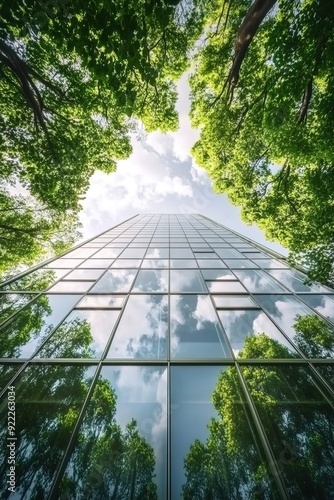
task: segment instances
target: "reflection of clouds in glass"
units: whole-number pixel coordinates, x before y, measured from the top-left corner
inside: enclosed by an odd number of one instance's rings
[[[168,271],[162,270],[151,271],[147,270],[140,270],[138,274],[132,291],[141,292],[168,292]]]
[[[315,306],[316,312],[317,311],[324,316],[334,321],[334,298],[329,296],[323,296],[321,299],[321,304],[316,307]]]
[[[217,322],[216,314],[211,302],[210,296],[199,295],[197,298],[196,310],[190,315],[197,321],[196,326],[196,330],[202,329],[204,321]]]
[[[146,358],[166,357],[167,308],[168,301],[166,296],[160,296],[131,296],[127,304],[114,338],[109,352],[107,357],[117,357],[132,358],[135,357]]]
[[[171,270],[170,273],[170,282],[171,292],[206,292],[205,284],[198,270],[191,270],[175,271]]]
[[[156,481],[159,493],[159,498],[164,498],[166,489],[165,480],[166,473],[167,439],[167,369],[163,367],[131,366],[123,366],[118,368],[104,367],[101,374],[109,380],[116,392],[117,396],[116,416],[117,422],[124,432],[126,426],[132,419],[136,420],[139,433],[154,450],[155,459]]]
[[[111,270],[106,272],[102,277],[94,286],[90,291],[91,293],[104,292],[127,292],[129,291],[136,273],[136,270],[131,270],[121,269],[119,270]]]

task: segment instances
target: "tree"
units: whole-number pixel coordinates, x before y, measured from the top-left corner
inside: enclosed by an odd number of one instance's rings
[[[233,2],[228,0],[222,3],[217,1],[210,2],[206,11],[206,39],[195,58],[195,69],[190,81],[192,102],[191,116],[193,125],[201,128],[201,137],[193,149],[193,155],[198,164],[208,170],[217,192],[226,192],[232,202],[242,207],[242,217],[248,223],[255,223],[264,230],[268,238],[279,242],[291,250],[295,260],[299,262],[304,258],[311,266],[311,277],[330,281],[333,264],[334,214],[332,201],[333,195],[334,149],[331,140],[334,122],[331,110],[334,104],[333,79],[334,75],[333,38],[334,16],[329,2],[313,0],[309,1],[264,0]],[[327,263],[327,273],[319,271],[324,258]]]
[[[10,195],[0,190],[0,275],[9,271],[18,265],[30,265],[49,253],[62,253],[73,245],[79,235],[77,231],[79,224],[77,217],[73,210],[67,210],[62,213],[56,210],[47,209],[42,203],[38,203],[31,198],[20,196]]]
[[[1,177],[17,177],[36,197],[46,203],[49,208],[78,208],[78,201],[87,189],[89,179],[96,168],[110,173],[115,170],[117,160],[127,158],[131,151],[129,135],[135,125],[127,118],[132,116],[142,120],[147,130],[175,130],[177,126],[177,115],[174,109],[177,95],[174,82],[188,66],[187,51],[201,30],[200,8],[190,8],[191,2],[185,2],[180,8],[165,0],[158,2],[148,0],[123,2],[119,0],[102,3],[96,0],[84,6],[79,0],[41,3],[34,0],[16,0],[10,6],[2,5],[0,9],[0,43],[1,99],[2,107],[0,125],[2,144]]]

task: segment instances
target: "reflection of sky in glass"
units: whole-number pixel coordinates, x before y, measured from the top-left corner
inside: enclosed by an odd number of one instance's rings
[[[170,297],[171,317],[171,356],[174,358],[191,358],[195,359],[204,358],[210,359],[214,358],[231,357],[231,355],[228,348],[215,311],[210,298],[208,295],[174,295]]]
[[[81,300],[76,306],[76,308],[121,308],[123,305],[126,296],[121,296],[99,295],[88,295]]]
[[[220,268],[224,268],[228,267],[220,260],[216,259],[197,259],[198,264],[200,268],[205,269],[205,268],[210,269]]]
[[[106,378],[111,384],[117,395],[116,420],[124,432],[125,427],[132,419],[136,420],[140,436],[144,438],[149,445],[153,447],[155,458],[156,483],[158,488],[158,499],[162,500],[166,499],[167,480],[167,371],[165,367],[125,366],[121,367],[102,367],[101,377]]]
[[[247,259],[224,259],[225,262],[230,268],[235,269],[239,269],[244,268],[246,269],[257,268],[258,266],[249,260]]]
[[[207,281],[206,283],[208,288],[211,293],[246,293],[246,291],[242,285],[237,281]]]
[[[229,270],[221,269],[215,269],[217,270],[211,269],[204,269],[203,271],[202,269],[202,274],[205,280],[236,280],[236,278],[233,273]]]
[[[230,341],[234,354],[239,358],[239,352],[243,349],[246,339],[251,336],[263,333],[280,344],[288,348],[290,352],[295,352],[288,341],[277,328],[262,311],[250,310],[246,311],[240,310],[228,311],[226,310],[217,312],[227,335]],[[269,358],[282,357],[273,351],[269,354]],[[257,353],[257,357],[263,357],[258,352]]]
[[[169,250],[168,248],[150,247],[149,247],[145,256],[145,258],[154,259],[168,259],[169,255]]]
[[[145,254],[145,249],[143,248],[126,248],[121,254],[119,257],[120,258],[127,258],[125,259],[132,258],[143,258]]]
[[[89,257],[97,251],[97,248],[88,248],[80,247],[82,248],[78,248],[68,253],[63,257],[65,258],[85,258]]]
[[[172,259],[170,262],[170,267],[175,269],[176,268],[180,269],[185,268],[196,268],[196,270],[198,266],[197,265],[196,260],[192,259]]]
[[[217,248],[216,251],[216,252],[220,258],[226,259],[227,258],[243,258],[243,255],[238,251],[234,249],[230,248],[220,248],[222,249]]]
[[[168,259],[144,259],[142,262],[142,268],[156,269],[159,268],[167,268],[169,267],[169,263]]]
[[[159,358],[166,359],[166,339],[168,320],[168,297],[164,295],[145,295],[141,296],[130,296],[119,324],[113,339],[107,358],[145,358],[150,359]]]
[[[253,301],[251,297],[247,296],[243,296],[237,295],[233,296],[219,295],[214,295],[213,297],[215,304],[217,308],[223,308],[228,309],[237,308],[241,309],[248,308],[258,308],[257,304]]]
[[[185,270],[181,271],[171,270],[170,273],[170,291],[178,293],[191,292],[201,292],[208,293],[205,284],[199,270]]]
[[[234,272],[235,274],[247,289],[250,292],[260,293],[263,292],[286,292],[286,289],[273,279],[269,276],[263,271],[259,270],[255,270],[243,271],[235,270]]]
[[[188,258],[193,259],[194,257],[193,252],[188,248],[171,248],[170,253],[170,257],[171,259],[176,258]]]
[[[60,268],[69,269],[75,267],[83,262],[83,259],[72,259],[60,258],[51,262],[44,267],[49,268],[56,268],[54,269]]]
[[[21,344],[21,348],[19,349],[20,357],[29,357],[32,355],[43,338],[47,336],[68,313],[81,297],[80,295],[46,295],[48,305],[41,309],[45,314],[41,313],[41,325],[37,325],[37,318],[35,318],[36,322],[30,330],[28,341],[25,336]],[[20,330],[22,328],[20,314],[5,328],[1,330],[0,335],[6,335],[9,331],[11,336],[21,338],[22,334]],[[28,307],[33,311],[35,307],[33,304]],[[37,299],[36,304],[39,301],[44,299],[44,296]],[[26,321],[28,321],[29,313],[27,318],[25,315]]]
[[[212,417],[216,417],[217,413],[211,401],[212,394],[216,386],[219,374],[222,370],[222,367],[214,366],[198,366],[194,367],[186,366],[173,366],[171,369],[171,496],[173,500],[181,498],[181,490],[182,486],[185,482],[184,465],[184,460],[196,438],[204,443],[209,436],[208,425]]]
[[[137,271],[133,269],[129,270],[123,269],[118,270],[108,270],[102,277],[94,286],[90,291],[92,293],[100,293],[98,292],[113,293],[120,292],[127,293],[130,289]]]
[[[95,254],[94,253],[94,258],[102,259],[106,258],[107,259],[115,258],[120,254],[121,250],[120,248],[104,248],[100,250]]]
[[[84,262],[77,267],[80,269],[92,269],[96,268],[103,269],[107,269],[113,261],[112,259],[88,259],[88,260]]]
[[[81,353],[91,352],[88,357],[95,357],[99,358],[102,354],[119,314],[119,311],[113,310],[73,310],[63,323],[55,331],[37,356],[41,358],[46,357],[71,357],[75,358],[88,356]],[[74,345],[75,329],[80,329],[80,325],[88,324],[91,338],[88,344],[82,340]]]
[[[141,262],[141,260],[137,259],[118,259],[116,260],[115,260],[111,267],[114,268],[136,268],[140,266]]]
[[[279,268],[287,268],[288,266],[274,259],[258,259],[252,258],[252,261],[256,264],[262,268],[266,269],[267,268],[274,268],[272,269]]]
[[[29,273],[22,277],[17,279],[6,285],[0,287],[2,290],[33,291],[42,291],[46,289],[53,283],[62,277],[69,272],[69,269],[47,269],[43,268]]]
[[[133,287],[132,292],[168,292],[168,270],[139,270],[138,274]]]
[[[47,291],[49,292],[85,292],[93,285],[94,281],[60,281],[53,286]]]
[[[269,273],[275,278],[287,287],[289,290],[297,292],[328,292],[327,288],[320,285],[314,284],[310,285],[306,285],[302,282],[306,279],[306,276],[300,274],[293,270],[288,269],[284,270],[268,270]]]
[[[302,300],[306,302],[308,305],[327,318],[334,322],[334,296],[328,295],[302,295]]]
[[[103,269],[76,269],[68,274],[64,279],[65,280],[95,280],[99,278],[102,274],[104,272]]]

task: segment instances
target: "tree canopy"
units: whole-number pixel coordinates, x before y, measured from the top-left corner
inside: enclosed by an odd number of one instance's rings
[[[206,37],[195,58],[195,68],[190,81],[192,103],[191,116],[193,126],[201,127],[201,136],[193,149],[193,156],[199,165],[206,168],[213,180],[216,192],[226,192],[231,202],[242,207],[242,218],[249,223],[255,223],[264,230],[269,239],[278,241],[292,251],[295,261],[302,261],[314,268],[312,277],[331,282],[333,276],[328,270],[333,263],[334,216],[333,201],[334,148],[332,142],[334,119],[331,111],[334,105],[334,35],[334,14],[329,1],[249,0],[220,2],[213,0],[206,10]],[[327,263],[325,273],[322,266],[316,263],[320,260]]]

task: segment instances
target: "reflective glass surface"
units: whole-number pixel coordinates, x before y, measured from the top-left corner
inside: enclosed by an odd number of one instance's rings
[[[91,286],[93,285],[94,281],[60,281],[57,283],[48,290],[48,292],[84,292],[88,291]]]
[[[248,269],[257,268],[258,266],[249,260],[247,259],[224,259],[225,264],[231,268],[232,269]]]
[[[15,375],[21,366],[21,364],[13,364],[11,365],[8,364],[4,365],[0,365],[0,390],[1,392],[10,381],[13,376]]]
[[[65,269],[71,269],[75,267],[83,262],[83,259],[72,259],[60,258],[55,260],[54,260],[45,266],[47,268],[53,268],[58,269],[56,268]]]
[[[104,272],[103,269],[76,269],[68,274],[64,279],[65,280],[95,280],[99,278],[102,274]]]
[[[133,287],[132,292],[168,292],[168,270],[140,270],[137,276]]]
[[[100,499],[104,498],[127,499],[154,499],[165,500],[167,488],[167,370],[163,367],[127,366],[109,367],[103,367],[78,435],[72,455],[61,482],[60,490],[63,494],[62,498],[70,498],[75,491],[75,498]]]
[[[294,342],[297,347],[309,358],[325,358],[334,356],[334,327],[318,316],[308,307],[295,297],[290,295],[268,295],[266,296],[256,296],[256,300],[261,306],[282,329]]]
[[[111,268],[136,268],[140,266],[141,262],[141,260],[137,259],[118,259],[114,261],[114,262],[111,266]]]
[[[205,280],[236,280],[235,276],[230,270],[220,269],[213,270],[209,269],[204,269],[203,271],[202,269],[202,274]]]
[[[113,259],[88,259],[88,260],[84,262],[78,266],[81,270],[81,268],[86,269],[97,268],[102,269],[106,269],[110,266],[113,261]]]
[[[245,296],[236,295],[232,296],[220,295],[214,295],[213,297],[216,307],[225,309],[234,308],[244,309],[245,308],[259,308],[259,306],[253,301],[251,297]]]
[[[256,433],[252,427],[248,407],[244,400],[235,367],[201,366],[172,366],[171,371],[171,403],[173,410],[171,416],[171,499],[176,500],[181,498],[190,499],[197,498],[220,499],[239,499],[248,500],[252,498],[279,499],[274,482],[270,480],[260,443],[255,441]]]
[[[276,279],[283,284],[290,290],[296,292],[321,292],[325,293],[328,292],[328,288],[316,284],[308,285],[304,284],[306,277],[297,272],[293,270],[287,269],[281,270],[268,270],[269,273]]]
[[[265,269],[270,268],[276,269],[279,268],[287,268],[288,266],[274,259],[258,259],[252,258],[252,261],[260,267]]]
[[[286,292],[287,290],[281,285],[262,270],[249,270],[245,271],[235,270],[234,273],[237,277],[243,284],[249,292],[259,293],[264,292]]]
[[[41,366],[31,366],[26,369],[15,384],[15,431],[16,441],[8,441],[8,415],[7,392],[0,405],[0,426],[1,462],[3,470],[0,479],[1,491],[8,492],[8,465],[9,450],[8,445],[14,445],[16,476],[16,485],[14,498],[38,498],[47,498],[52,485],[52,481],[69,442],[77,419],[88,391],[95,368],[88,368],[84,366],[68,366],[45,365]]]
[[[104,295],[88,295],[83,298],[76,306],[76,308],[99,308],[103,309],[116,308],[120,308],[124,305],[125,296],[120,296],[112,295],[114,296]]]
[[[80,295],[42,295],[15,316],[12,321],[5,326],[0,331],[0,357],[30,357],[36,349],[67,314],[81,297]]]
[[[28,291],[42,291],[46,289],[53,283],[62,277],[69,272],[69,269],[44,269],[42,268],[27,274],[21,278],[15,280],[8,284],[1,287],[2,290],[8,290],[13,291],[17,290]]]
[[[144,268],[150,268],[154,269],[163,268],[168,268],[169,266],[169,260],[167,259],[143,259],[141,267]]]
[[[131,258],[129,259],[136,258],[141,258],[145,256],[146,250],[143,248],[126,248],[121,254],[119,257],[120,258],[127,258],[125,259]]]
[[[256,359],[269,358],[288,358],[295,357],[298,355],[289,342],[267,316],[262,310],[219,310],[218,314],[222,324],[230,342],[235,356],[241,358],[252,358]]]
[[[334,490],[334,478],[332,465],[334,457],[333,439],[334,411],[319,389],[319,384],[307,366],[287,365],[281,366],[254,366],[240,367],[254,401],[275,458],[277,461],[290,498],[331,498]]]
[[[102,277],[93,287],[90,291],[92,293],[103,293],[101,292],[110,293],[114,293],[121,292],[125,293],[129,292],[137,272],[137,270],[131,269],[119,269],[115,270],[108,270]]]
[[[20,309],[35,297],[35,294],[20,294],[0,293],[0,324]]]
[[[197,265],[196,260],[192,259],[172,259],[170,262],[170,267],[175,269],[190,268],[196,268],[196,270],[198,266]]]
[[[217,247],[216,252],[220,258],[224,259],[243,258],[243,255],[238,251],[234,249],[230,248],[218,248]]]
[[[173,259],[178,258],[189,259],[193,259],[194,257],[193,253],[190,249],[184,248],[171,248],[170,251],[170,258]]]
[[[146,253],[145,258],[154,259],[168,259],[169,255],[169,250],[168,248],[150,247],[149,247]]]
[[[316,311],[324,316],[333,322],[334,322],[334,295],[302,295],[300,298]]]
[[[198,266],[203,269],[208,268],[208,269],[212,268],[213,269],[224,268],[228,267],[220,260],[216,259],[197,259]]]
[[[38,353],[36,357],[43,358],[52,358],[56,357],[63,358],[99,358],[102,354],[119,314],[119,310],[75,310],[70,313],[66,319],[56,330]]]
[[[210,293],[246,293],[246,291],[244,287],[237,281],[207,281],[206,283]]]
[[[209,295],[174,295],[170,297],[171,317],[171,324],[170,328],[171,334],[171,358],[203,359],[218,358],[229,358],[231,355]]]
[[[119,248],[113,248],[107,247],[109,248],[104,248],[100,250],[96,253],[94,254],[94,258],[103,259],[108,259],[115,258],[121,253],[121,249]]]
[[[203,292],[207,293],[205,283],[201,275],[199,270],[185,270],[181,272],[174,270],[170,270],[170,290],[172,293],[195,292],[193,293]]]
[[[166,348],[166,339],[168,324],[168,297],[164,295],[140,295],[136,296],[130,296],[125,308],[119,324],[117,328],[109,351],[107,357],[110,358],[140,358],[149,359],[160,358],[165,359],[167,351]]]
[[[82,248],[78,248],[70,252],[63,256],[63,258],[85,258],[89,257],[97,251],[97,249],[95,248],[86,248],[80,247]]]

